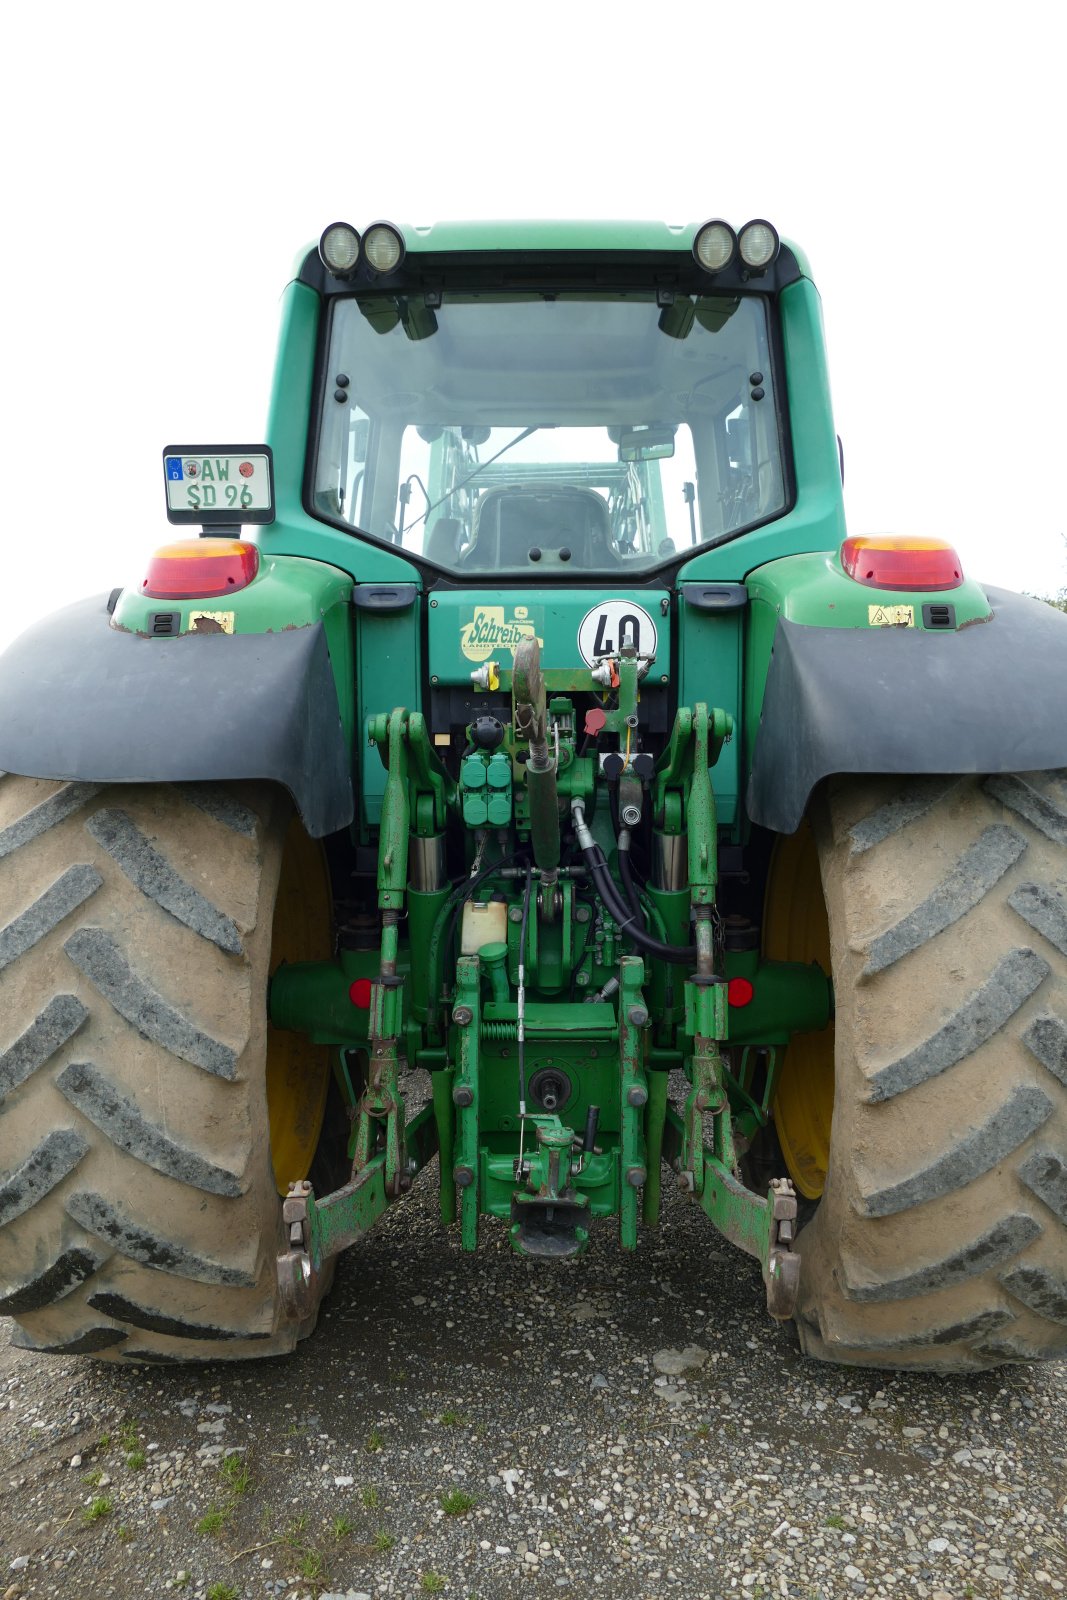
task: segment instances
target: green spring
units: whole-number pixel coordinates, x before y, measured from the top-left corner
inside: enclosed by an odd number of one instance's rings
[[[512,1022],[483,1021],[481,1029],[481,1037],[486,1040],[500,1042],[513,1041],[517,1039],[517,1024]]]

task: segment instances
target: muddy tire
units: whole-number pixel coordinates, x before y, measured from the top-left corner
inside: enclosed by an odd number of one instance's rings
[[[1067,1355],[1067,783],[1060,773],[969,779],[835,781],[811,816],[828,916],[836,999],[835,1091],[826,1188],[811,1224],[800,1233],[801,1287],[796,1319],[802,1348],[811,1357],[848,1364],[958,1371]]]
[[[280,1316],[274,1260],[284,1243],[268,1121],[266,1000],[280,872],[295,829],[287,796],[267,786],[111,787],[51,783],[0,775],[0,1311],[17,1319],[16,1344],[33,1350],[93,1354],[109,1360],[170,1362],[272,1355],[289,1351],[315,1322],[293,1325]],[[322,1061],[305,1059],[307,1072],[321,1074]]]

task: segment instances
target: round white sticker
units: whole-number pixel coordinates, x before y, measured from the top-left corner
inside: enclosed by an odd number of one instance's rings
[[[577,643],[583,659],[591,668],[599,657],[617,655],[626,639],[631,637],[638,654],[644,656],[654,656],[657,648],[657,630],[652,617],[645,609],[629,600],[606,599],[589,610],[580,625]]]

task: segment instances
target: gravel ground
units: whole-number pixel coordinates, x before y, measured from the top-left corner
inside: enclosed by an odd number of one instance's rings
[[[787,1596],[813,1600],[850,1595],[973,1600],[1063,1593],[1067,1584],[1067,1367],[1014,1367],[955,1380],[813,1365],[799,1356],[791,1333],[766,1319],[758,1269],[714,1234],[699,1210],[665,1190],[664,1226],[627,1259],[605,1225],[582,1261],[533,1266],[510,1253],[502,1226],[487,1225],[480,1254],[467,1258],[437,1224],[433,1167],[363,1245],[344,1257],[316,1335],[289,1360],[169,1370],[33,1357],[10,1346],[10,1323],[0,1329],[0,1600],[179,1593],[201,1600],[270,1600],[315,1595],[506,1597],[517,1592],[566,1596]]]

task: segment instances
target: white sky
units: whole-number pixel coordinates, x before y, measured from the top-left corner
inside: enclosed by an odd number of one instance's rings
[[[673,221],[766,216],[808,251],[824,300],[838,428],[845,440],[849,530],[941,534],[955,541],[968,571],[988,582],[1047,592],[1067,583],[1061,470],[1067,342],[1063,297],[1061,34],[1052,5],[863,4],[569,3],[424,5],[188,3],[176,8],[57,1],[8,13],[0,126],[6,158],[2,369],[4,518],[0,542],[0,645],[34,617],[70,599],[139,579],[144,556],[168,537],[159,452],[171,440],[254,441],[263,435],[278,300],[295,253],[331,220],[416,222],[476,216],[648,216]]]

